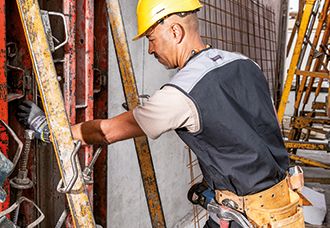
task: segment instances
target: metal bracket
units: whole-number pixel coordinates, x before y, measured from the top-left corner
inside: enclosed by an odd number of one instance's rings
[[[94,78],[96,79],[95,81],[99,83],[95,83],[94,86],[93,93],[96,94],[100,93],[102,91],[102,87],[106,86],[107,84],[107,75],[102,72],[99,68],[93,68],[94,72]]]
[[[31,204],[37,209],[40,214],[40,215],[35,221],[25,227],[27,228],[31,228],[35,227],[42,222],[45,217],[41,210],[34,202],[30,200],[25,197],[20,197],[16,202],[7,209],[1,212],[0,213],[0,227],[7,227],[20,228],[16,225],[5,216],[18,208],[19,209],[22,202],[26,201],[27,202]]]
[[[68,210],[66,209],[65,208],[61,215],[57,223],[56,224],[55,228],[61,228],[66,220],[66,219],[68,215]]]
[[[81,146],[81,142],[79,139],[75,144],[75,146],[73,151],[71,154],[70,159],[73,172],[73,176],[68,185],[66,186],[64,186],[64,184],[63,179],[60,180],[57,186],[57,191],[60,193],[67,193],[71,191],[78,177],[78,173],[77,162],[78,153],[79,150]]]
[[[23,148],[23,144],[16,134],[4,121],[0,119],[0,121],[2,124],[8,131],[13,138],[17,143],[18,145],[13,161],[10,161],[7,157],[3,155],[1,151],[0,152],[0,198],[0,202],[4,202],[6,199],[7,194],[2,187],[3,184],[6,178],[10,176],[14,170],[16,166],[21,155],[22,150]]]
[[[6,46],[7,58],[13,58],[17,56],[18,51],[17,44],[14,42],[7,42]]]
[[[6,66],[8,70],[19,72],[22,76],[22,83],[23,81],[22,88],[22,92],[20,93],[9,93],[8,95],[7,102],[9,102],[23,98],[26,94],[27,80],[26,76],[27,77],[26,73],[24,69],[20,67],[11,65],[12,64],[7,63]],[[15,82],[12,83],[15,84]],[[10,86],[9,87],[10,89]]]
[[[3,126],[5,126],[8,131],[18,145],[15,155],[12,162],[13,162],[14,167],[8,175],[9,176],[10,176],[16,166],[18,162],[23,148],[23,144],[21,140],[18,138],[16,134],[4,121],[0,119],[0,123],[1,122]]]
[[[149,100],[150,96],[151,95],[145,94],[140,95],[138,97],[140,106],[141,105],[143,105],[143,99],[145,99]],[[129,108],[127,102],[123,102],[125,103],[122,103],[122,107],[127,111],[129,111]]]
[[[104,148],[100,147],[96,150],[95,154],[92,159],[91,163],[87,166],[85,168],[82,175],[83,175],[83,178],[86,184],[93,184],[93,181],[91,175],[95,164],[97,159],[102,151],[102,149]]]
[[[50,11],[40,10],[40,11],[42,18],[43,23],[47,37],[48,42],[50,47],[51,52],[54,52],[65,45],[67,42],[68,44],[68,38],[69,40],[67,25],[66,20],[64,14],[58,12],[54,12]],[[56,46],[55,45],[53,40],[55,40],[58,44],[60,41],[53,36],[52,33],[49,16],[51,15],[52,16],[57,16],[62,18],[63,22],[64,29],[65,35],[65,39],[63,42]]]

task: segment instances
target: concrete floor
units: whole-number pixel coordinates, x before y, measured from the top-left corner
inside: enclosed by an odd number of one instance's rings
[[[306,183],[306,186],[311,188],[315,190],[317,189],[321,189],[324,190],[325,198],[326,196],[327,208],[327,214],[325,219],[323,225],[314,225],[306,224],[306,227],[309,228],[321,228],[330,227],[330,207],[330,185],[328,184],[310,183]]]
[[[303,167],[305,179],[305,186],[306,186],[313,189],[314,190],[319,192],[325,194],[326,201],[327,207],[327,213],[326,217],[322,226],[318,225],[314,225],[306,224],[306,227],[314,228],[319,227],[330,227],[330,170],[320,169],[322,168]],[[330,153],[327,153],[323,151],[301,151],[303,152],[298,152],[298,155],[324,162],[325,163],[330,163]]]

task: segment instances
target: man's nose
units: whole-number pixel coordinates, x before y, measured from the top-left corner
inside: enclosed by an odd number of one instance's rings
[[[148,53],[151,55],[155,54],[154,53],[154,49],[153,46],[149,41]]]

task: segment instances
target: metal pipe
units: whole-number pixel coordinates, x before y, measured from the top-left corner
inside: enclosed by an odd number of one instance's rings
[[[294,50],[294,54],[291,61],[289,70],[287,76],[287,77],[283,91],[283,93],[278,111],[278,117],[279,123],[282,123],[283,118],[291,87],[297,64],[298,63],[302,45],[304,40],[310,16],[311,16],[314,4],[316,0],[307,0],[300,27],[296,44]]]

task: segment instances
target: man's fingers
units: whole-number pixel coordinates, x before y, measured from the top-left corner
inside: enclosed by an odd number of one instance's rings
[[[31,107],[34,105],[35,105],[32,101],[28,100],[26,100],[21,103],[26,106]]]
[[[31,107],[28,107],[22,104],[23,105],[19,105],[18,108],[20,110],[27,112],[27,113],[30,112]]]
[[[26,118],[18,118],[18,121],[24,124],[24,125],[28,125],[27,120]]]
[[[16,115],[21,118],[27,118],[29,116],[28,113],[22,112],[17,112]]]

